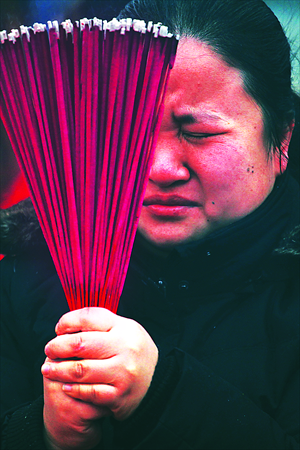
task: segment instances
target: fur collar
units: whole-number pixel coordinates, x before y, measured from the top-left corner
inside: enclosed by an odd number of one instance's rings
[[[33,246],[37,246],[46,245],[34,208],[31,199],[27,199],[7,209],[0,210],[0,254],[9,255],[14,255],[22,253]],[[281,255],[300,256],[300,225],[298,225],[285,236],[279,248],[274,251],[277,255]]]
[[[46,245],[31,199],[29,198],[7,209],[0,210],[0,254],[9,255],[13,255],[21,253],[33,245]]]

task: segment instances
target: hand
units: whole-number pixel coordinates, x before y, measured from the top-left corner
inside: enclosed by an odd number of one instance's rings
[[[44,377],[44,412],[45,440],[49,449],[57,450],[74,449],[87,450],[95,447],[101,441],[101,427],[98,419],[110,414],[109,409],[95,406],[72,398],[63,392],[61,382],[52,381]],[[46,363],[51,362],[47,357]]]
[[[149,335],[141,325],[132,320],[118,316],[103,308],[86,308],[66,313],[58,323],[56,329],[57,337],[47,344],[45,351],[49,359],[42,369],[43,375],[53,381],[61,382],[64,393],[73,398],[99,406],[108,408],[117,420],[123,420],[129,417],[139,405],[145,396],[150,385],[158,358],[158,349]],[[64,361],[53,361],[57,359],[64,359]],[[70,360],[70,358],[77,358],[77,360]]]

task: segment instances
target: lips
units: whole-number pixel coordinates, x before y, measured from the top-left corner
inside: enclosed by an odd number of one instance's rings
[[[197,202],[180,196],[174,195],[169,195],[165,196],[159,195],[154,195],[144,199],[143,205],[148,213],[153,216],[160,220],[181,220],[185,217],[189,215],[193,208],[201,205]]]
[[[198,202],[179,196],[175,195],[161,196],[163,195],[154,195],[148,197],[144,199],[143,205],[146,206],[156,205],[171,206],[180,206],[193,207],[200,206]]]

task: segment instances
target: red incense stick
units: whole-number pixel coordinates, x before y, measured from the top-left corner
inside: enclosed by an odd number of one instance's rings
[[[2,119],[19,163],[25,175],[39,221],[71,309],[87,306],[102,306],[116,312],[126,275],[163,110],[163,102],[170,70],[174,63],[177,41],[163,25],[131,19],[104,21],[95,18],[91,20],[84,19],[73,24],[68,20],[62,23],[34,24],[33,28],[21,27],[8,33],[0,31],[1,47],[0,55],[1,79],[0,111]]]

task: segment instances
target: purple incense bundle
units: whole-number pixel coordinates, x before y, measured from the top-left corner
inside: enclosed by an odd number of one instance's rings
[[[0,58],[1,74],[1,86],[0,106],[1,116],[20,166],[24,173],[35,209],[70,308],[75,309],[87,306],[101,306],[116,312],[126,275],[163,110],[163,101],[170,70],[174,63],[177,41],[163,25],[131,19],[104,21],[95,18],[91,20],[83,19],[73,25],[69,20],[62,23],[48,22],[48,26],[41,24],[0,33],[1,45]]]

